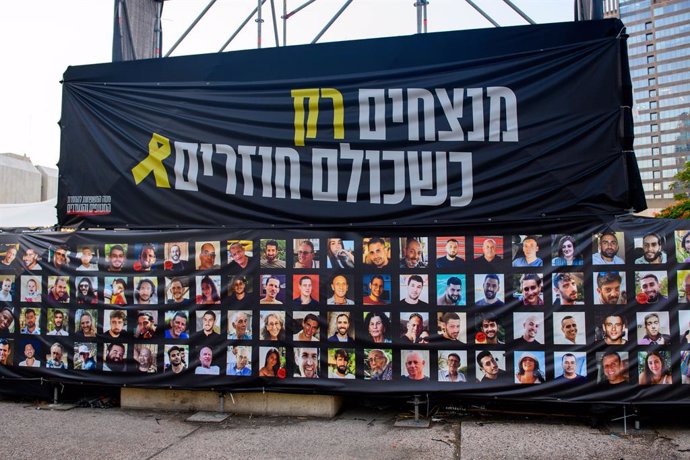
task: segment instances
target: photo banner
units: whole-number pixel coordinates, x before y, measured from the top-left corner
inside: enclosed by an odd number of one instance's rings
[[[265,230],[90,231],[0,234],[0,373],[4,386],[20,385],[27,379],[135,387],[291,391],[354,394],[452,393],[459,396],[595,402],[685,402],[690,382],[690,226],[685,222],[626,217],[610,222],[546,221],[530,226],[501,225],[407,229],[376,227],[346,231],[324,228]]]
[[[60,226],[152,229],[311,224],[323,226],[453,224],[471,221],[506,221],[553,217],[607,216],[646,208],[632,146],[632,95],[623,25],[618,19],[428,34],[402,37],[71,67],[64,74],[58,215]]]

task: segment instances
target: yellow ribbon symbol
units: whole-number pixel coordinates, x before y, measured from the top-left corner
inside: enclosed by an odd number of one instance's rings
[[[163,162],[171,153],[170,143],[169,139],[154,132],[149,143],[149,153],[147,157],[138,164],[131,170],[136,184],[139,184],[153,171],[156,186],[160,188],[170,188],[168,176]]]

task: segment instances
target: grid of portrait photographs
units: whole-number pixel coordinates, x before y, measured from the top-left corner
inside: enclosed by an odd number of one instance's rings
[[[593,396],[603,389],[690,384],[690,231],[676,229],[645,231],[652,224],[628,228],[586,227],[577,232],[469,232],[435,230],[416,234],[278,230],[270,234],[248,231],[237,237],[221,237],[212,231],[146,232],[74,232],[70,234],[4,235],[0,245],[0,373],[9,368],[17,375],[76,373],[111,373],[118,385],[142,374],[167,374],[167,378],[154,380],[160,385],[260,387],[290,380],[293,384],[349,380],[343,391],[380,381],[452,391],[545,384],[544,388],[579,385]]]

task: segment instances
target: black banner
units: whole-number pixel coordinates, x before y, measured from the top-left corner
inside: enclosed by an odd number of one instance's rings
[[[497,225],[405,230],[381,227],[348,231],[331,229],[126,231],[0,234],[0,376],[9,380],[41,377],[59,381],[150,387],[185,388],[303,390],[337,393],[455,392],[463,396],[598,401],[671,402],[685,400],[690,379],[690,234],[687,222],[622,218],[609,225],[564,221],[522,227]]]
[[[510,221],[556,216],[610,215],[646,207],[632,149],[631,88],[622,22],[607,20],[419,35],[415,36],[76,67],[67,69],[64,78],[58,217],[61,226],[149,228],[286,225],[306,223],[324,226],[452,223],[493,220]]]

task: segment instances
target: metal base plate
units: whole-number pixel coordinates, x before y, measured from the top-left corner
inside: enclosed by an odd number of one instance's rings
[[[226,413],[212,412],[198,412],[184,420],[187,422],[216,423],[220,423],[227,419],[231,415]]]
[[[59,404],[51,404],[43,406],[36,407],[40,410],[50,410],[65,411],[70,410],[78,406],[74,404],[61,404],[57,403]]]
[[[397,427],[418,428],[430,428],[430,420],[422,419],[415,420],[411,418],[412,419],[405,419],[397,420],[393,425]]]

